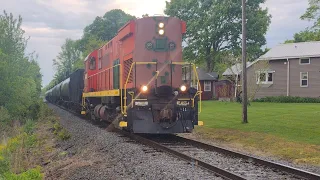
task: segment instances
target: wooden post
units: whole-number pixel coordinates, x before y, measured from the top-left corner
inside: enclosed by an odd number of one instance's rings
[[[247,77],[247,72],[246,53],[246,0],[242,0],[242,66],[243,64],[242,73],[242,93],[243,97],[242,100],[243,112],[242,116],[243,120],[243,123],[248,123],[247,116]]]

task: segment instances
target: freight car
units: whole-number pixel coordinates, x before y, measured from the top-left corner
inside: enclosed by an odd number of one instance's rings
[[[47,101],[53,103],[53,104],[57,104],[73,111],[79,113],[81,113],[82,107],[80,106],[82,103],[82,96],[84,85],[83,77],[84,73],[84,69],[78,69],[70,75],[71,76],[58,84],[51,89],[46,92],[45,97]]]
[[[203,125],[202,121],[198,121],[198,112],[201,111],[201,87],[198,79],[195,64],[187,63],[182,61],[182,37],[186,30],[186,23],[175,17],[155,16],[132,20],[119,29],[117,35],[106,44],[90,53],[84,60],[85,69],[80,71],[83,72],[82,82],[79,78],[82,74],[77,72],[69,78],[54,87],[47,92],[46,97],[49,102],[57,103],[78,111],[81,109],[81,114],[86,115],[94,121],[103,121],[116,122],[117,125],[134,133],[147,133],[156,134],[179,133],[188,133],[193,131],[195,125]]]

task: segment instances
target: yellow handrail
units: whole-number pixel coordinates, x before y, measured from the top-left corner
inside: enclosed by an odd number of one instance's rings
[[[121,64],[116,64],[118,65],[115,65],[104,70],[92,75],[86,78],[88,79],[96,75],[100,74],[113,68],[117,66],[120,66],[121,68]]]
[[[198,74],[196,70],[196,66],[193,64],[194,71],[197,79],[198,88],[200,89],[200,91],[198,90],[197,93],[194,98],[195,98],[198,93],[199,93],[199,99],[200,103],[198,104],[200,104],[199,113],[201,113],[202,107],[201,93],[202,93],[201,89],[201,85],[199,79]]]
[[[121,109],[123,109],[123,114],[125,115],[127,114],[126,110],[127,110],[127,86],[132,70],[134,65],[139,64],[137,65],[153,64],[157,64],[157,62],[133,62],[130,67],[127,77],[126,81],[124,85],[124,104]]]
[[[123,114],[126,115],[127,113],[127,85],[129,81],[130,76],[134,65],[139,64],[137,65],[153,64],[157,64],[157,62],[133,62],[130,67],[126,80],[124,86],[124,98],[123,96],[124,101],[123,103],[121,99],[121,109]],[[200,103],[199,113],[200,113],[202,109],[201,102],[202,104],[201,95],[202,91],[201,90],[201,86],[198,75],[196,69],[196,67],[194,63],[180,62],[173,62],[170,64],[181,65],[191,65],[193,66],[194,74],[196,75],[196,79],[198,83],[198,87],[200,90],[199,92],[199,89],[193,98],[193,108],[194,106],[194,100],[197,95],[199,95],[199,99]],[[133,96],[133,94],[130,95]],[[121,97],[122,99],[122,94]],[[133,97],[132,99],[134,99]],[[190,72],[191,74],[191,71]],[[158,72],[157,73],[158,75]]]

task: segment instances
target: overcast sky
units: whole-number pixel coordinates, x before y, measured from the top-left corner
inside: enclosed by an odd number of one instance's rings
[[[54,71],[52,65],[52,61],[58,54],[61,46],[66,38],[78,39],[82,36],[82,32],[84,27],[92,22],[96,16],[101,16],[106,12],[112,9],[118,8],[123,10],[127,13],[140,17],[147,12],[149,15],[162,14],[165,7],[165,0],[0,0],[0,8],[1,12],[4,10],[15,15],[16,18],[19,13],[23,18],[23,28],[30,37],[27,51],[30,52],[36,51],[39,56],[38,60],[40,65],[43,76],[43,85],[47,85],[53,77]],[[299,18],[305,11],[308,5],[308,0],[268,0],[264,6],[269,8],[269,13],[273,16],[272,21],[267,34],[267,47],[271,48],[279,43],[281,43],[287,39],[291,39],[294,33],[304,29],[311,24],[300,20]]]

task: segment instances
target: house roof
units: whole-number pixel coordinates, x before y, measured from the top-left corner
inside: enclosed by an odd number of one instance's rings
[[[211,72],[209,73],[205,71],[205,70],[201,68],[197,68],[197,71],[199,80],[218,80],[219,75],[217,75],[219,74],[215,72]]]
[[[266,60],[285,59],[293,58],[312,57],[320,57],[320,41],[314,41],[312,42],[305,42],[297,43],[281,44],[276,46],[260,57],[259,60]]]
[[[242,63],[238,63],[234,65],[230,68],[227,68],[225,72],[222,74],[223,76],[238,75],[242,73]],[[247,68],[251,66],[251,65],[255,63],[256,62],[247,62]]]
[[[210,72],[210,73],[207,72],[202,68],[197,67],[197,72],[199,80],[206,80],[211,81],[218,80],[219,76],[218,73],[214,72]],[[185,78],[183,75],[183,80],[188,79],[189,79],[190,75],[191,74],[187,73]]]

